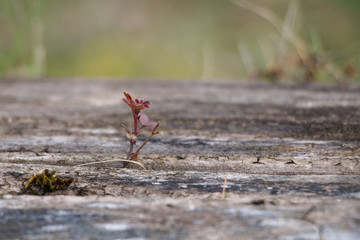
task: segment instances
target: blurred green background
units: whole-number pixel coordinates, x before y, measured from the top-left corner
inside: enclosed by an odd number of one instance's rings
[[[266,79],[270,81],[299,81],[350,82],[359,81],[358,72],[360,64],[360,0],[253,0],[249,1],[239,0],[63,0],[0,0],[0,76],[5,77],[23,76],[30,77],[84,77],[107,78],[150,78],[173,79]]]

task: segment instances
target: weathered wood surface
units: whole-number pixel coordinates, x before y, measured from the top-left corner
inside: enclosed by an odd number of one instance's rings
[[[360,87],[278,85],[228,82],[224,83],[159,81],[71,80],[54,80],[2,79],[0,86],[0,239],[231,239],[360,239]],[[132,164],[128,170],[121,168],[120,163],[73,167],[81,163],[124,158],[128,145],[121,129],[121,123],[130,124],[130,111],[121,100],[123,90],[153,102],[147,113],[152,119],[161,121],[160,132],[143,150],[139,160],[148,168],[147,172]],[[75,178],[75,182],[69,189],[46,196],[32,196],[23,194],[24,181],[45,168],[56,170],[58,175]],[[226,175],[226,199],[220,199]]]

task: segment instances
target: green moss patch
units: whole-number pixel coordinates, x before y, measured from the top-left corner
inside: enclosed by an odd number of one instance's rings
[[[25,193],[31,194],[42,195],[58,190],[65,190],[70,186],[73,181],[73,178],[61,178],[57,176],[55,176],[56,171],[51,171],[51,173],[48,169],[44,169],[43,172],[33,176],[29,179],[25,185]]]

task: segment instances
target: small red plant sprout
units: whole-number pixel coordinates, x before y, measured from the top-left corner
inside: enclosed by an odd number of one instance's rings
[[[148,116],[139,112],[142,110],[148,108],[151,103],[150,101],[145,101],[142,99],[137,99],[133,100],[130,94],[124,91],[125,98],[121,99],[132,109],[132,115],[134,123],[133,125],[133,129],[130,131],[126,126],[121,124],[125,131],[130,144],[130,148],[126,160],[137,161],[138,159],[138,154],[148,141],[155,135],[160,133],[156,131],[159,126],[160,122],[151,122]],[[152,131],[150,135],[136,151],[134,151],[134,146],[136,145],[137,139],[138,134],[146,127],[151,127]],[[124,162],[124,168],[128,165],[129,162]]]

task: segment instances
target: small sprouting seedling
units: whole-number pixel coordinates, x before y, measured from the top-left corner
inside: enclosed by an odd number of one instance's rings
[[[150,101],[145,101],[142,99],[137,99],[133,100],[130,94],[124,91],[125,98],[121,99],[132,109],[133,125],[133,129],[130,131],[126,126],[121,124],[125,131],[130,144],[130,148],[126,159],[132,161],[138,161],[138,155],[140,151],[151,138],[155,135],[160,133],[156,131],[159,126],[160,122],[151,122],[148,116],[143,113],[140,113],[141,110],[148,108],[151,103]],[[152,131],[150,135],[136,151],[134,151],[134,146],[136,145],[138,136],[145,127],[152,127]],[[124,167],[126,167],[129,162],[124,162]]]
[[[89,163],[80,164],[75,166],[81,166],[97,164],[115,162],[123,162],[123,167],[125,167],[130,163],[136,164],[145,170],[146,170],[145,166],[141,163],[137,162],[138,158],[138,155],[140,151],[151,138],[155,135],[160,133],[156,131],[159,126],[160,122],[151,122],[148,116],[139,112],[142,110],[149,107],[151,103],[150,101],[145,101],[141,99],[137,99],[133,100],[130,94],[124,91],[125,98],[121,99],[132,109],[132,117],[134,122],[133,127],[131,131],[124,125],[122,124],[130,144],[130,148],[128,153],[126,159],[117,159],[100,161]],[[141,132],[146,126],[152,128],[151,134],[142,144],[135,152],[134,147],[137,142],[138,136]]]
[[[46,168],[43,172],[33,176],[29,179],[25,185],[25,192],[33,194],[41,195],[58,190],[65,190],[70,186],[73,181],[73,178],[65,179],[55,176],[54,175],[56,171],[48,172],[50,171]]]

